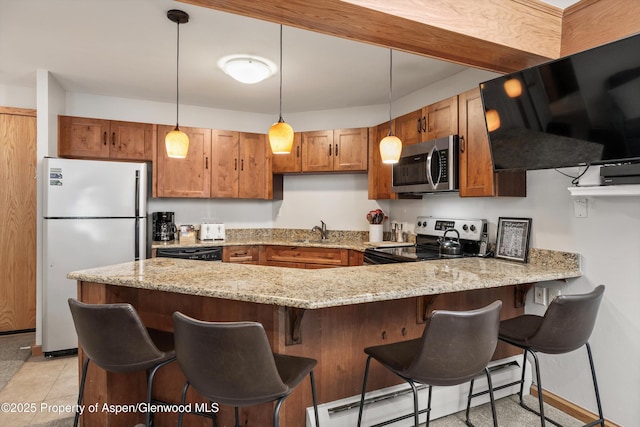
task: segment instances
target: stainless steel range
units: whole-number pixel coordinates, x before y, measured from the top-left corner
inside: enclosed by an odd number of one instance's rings
[[[434,260],[449,257],[474,257],[487,255],[488,231],[488,225],[486,219],[458,219],[417,216],[415,231],[416,235],[416,244],[412,246],[387,247],[369,248],[365,250],[364,257],[365,264],[380,264]],[[455,230],[459,234],[460,252],[455,255],[441,255],[441,245],[446,238],[447,242],[451,238],[456,239]]]

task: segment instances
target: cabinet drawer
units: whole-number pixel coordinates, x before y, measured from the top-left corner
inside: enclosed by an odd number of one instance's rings
[[[267,246],[265,249],[265,259],[267,263],[272,261],[281,262],[288,262],[310,264],[316,264],[338,266],[349,266],[349,253],[348,249],[330,248],[304,247],[296,246]]]
[[[247,246],[228,246],[223,248],[223,262],[242,263],[250,263],[254,264],[258,263],[259,259],[259,251],[260,247],[256,245],[251,245]]]

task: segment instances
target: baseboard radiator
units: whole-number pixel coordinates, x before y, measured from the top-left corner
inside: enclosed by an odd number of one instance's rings
[[[365,427],[413,413],[413,398],[410,386],[405,383],[399,385],[368,392],[365,398],[365,407],[362,425]],[[318,412],[320,423],[323,427],[354,427],[357,423],[361,395],[357,395],[319,405]],[[448,387],[433,387],[431,416],[432,420],[452,414],[466,409],[469,383],[463,385]],[[519,380],[521,376],[522,355],[509,358],[493,362],[489,365],[494,389],[508,383]],[[427,386],[417,384],[419,404],[421,410],[426,408],[428,390]],[[494,393],[496,399],[519,393],[519,384],[498,390]],[[474,385],[474,394],[488,389],[486,376],[482,374],[476,378]],[[313,408],[307,408],[306,427],[315,427],[315,420]],[[409,427],[414,425],[412,417],[388,425],[396,427]],[[472,406],[477,406],[489,402],[489,395],[485,394],[472,400]],[[527,365],[527,376],[525,380],[525,390],[529,390],[531,383],[531,367]],[[420,423],[426,422],[426,414],[420,414]]]

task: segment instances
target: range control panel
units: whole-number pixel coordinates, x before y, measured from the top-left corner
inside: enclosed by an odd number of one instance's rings
[[[445,231],[449,229],[456,229],[460,235],[460,239],[480,241],[483,237],[483,233],[486,236],[488,229],[487,221],[484,219],[455,219],[421,216],[417,218],[415,232],[420,235],[435,236],[440,236],[444,235]],[[447,238],[452,237],[456,237],[455,233],[451,232],[447,234]]]

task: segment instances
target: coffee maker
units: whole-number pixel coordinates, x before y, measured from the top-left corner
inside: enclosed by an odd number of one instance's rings
[[[153,241],[173,241],[175,238],[175,234],[177,230],[174,221],[174,212],[154,212],[152,215],[152,223]]]

